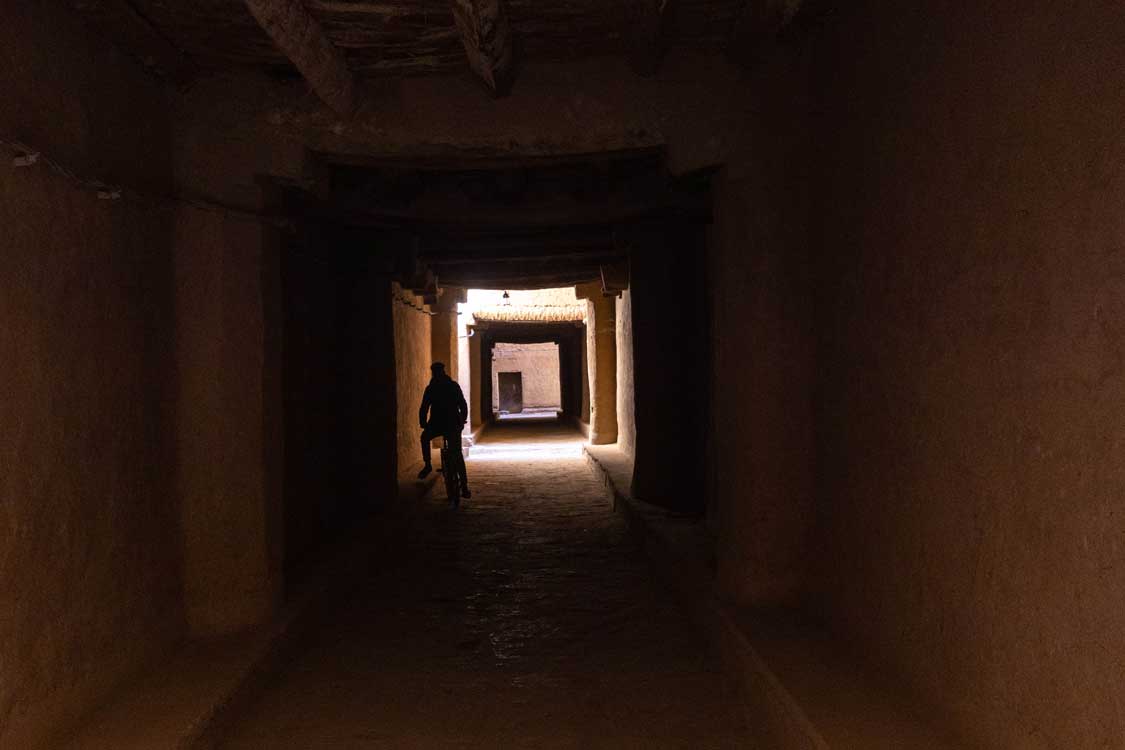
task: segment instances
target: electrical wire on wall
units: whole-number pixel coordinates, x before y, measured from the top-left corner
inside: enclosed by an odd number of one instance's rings
[[[100,200],[115,201],[126,199],[153,207],[168,209],[185,206],[230,217],[259,222],[289,231],[295,228],[293,222],[283,217],[270,215],[226,205],[212,199],[193,197],[177,194],[162,195],[145,192],[125,186],[83,176],[38,149],[16,140],[0,137],[0,146],[13,153],[12,166],[16,168],[33,168],[42,165],[77,188],[94,192]]]

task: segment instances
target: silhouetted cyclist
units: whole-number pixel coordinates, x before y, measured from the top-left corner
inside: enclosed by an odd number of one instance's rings
[[[422,479],[432,472],[430,443],[436,436],[444,437],[453,449],[449,452],[460,462],[461,494],[463,498],[471,498],[461,447],[461,432],[468,418],[468,409],[461,387],[446,374],[443,363],[436,362],[431,365],[432,378],[425,390],[419,413],[419,422],[422,429],[421,444],[424,466],[417,478]]]

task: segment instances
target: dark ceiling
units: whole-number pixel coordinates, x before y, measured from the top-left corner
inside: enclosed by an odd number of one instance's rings
[[[409,75],[459,71],[465,69],[465,55],[448,0],[305,0],[304,5],[344,54],[349,68],[358,75]],[[297,74],[292,65],[263,32],[242,0],[130,0],[134,8],[201,69],[245,67]],[[581,56],[622,55],[637,0],[508,0],[505,6],[521,60],[571,60]],[[724,49],[744,1],[740,0],[678,0],[670,24],[670,43],[687,48]]]
[[[347,246],[357,252],[382,254],[401,274],[419,279],[412,287],[423,290],[429,274],[442,285],[485,288],[537,288],[568,285],[598,279],[602,268],[627,262],[632,237],[644,229],[676,223],[707,223],[710,219],[709,173],[673,177],[668,173],[663,149],[648,149],[555,160],[541,160],[440,168],[391,160],[331,165],[328,189],[294,193],[294,214],[302,217],[316,244],[322,230],[332,233],[331,247]]]

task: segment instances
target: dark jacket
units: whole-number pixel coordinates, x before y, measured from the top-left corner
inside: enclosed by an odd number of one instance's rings
[[[419,424],[424,429],[428,427],[435,432],[460,431],[468,418],[468,408],[460,386],[447,375],[433,378],[425,390],[419,413]]]

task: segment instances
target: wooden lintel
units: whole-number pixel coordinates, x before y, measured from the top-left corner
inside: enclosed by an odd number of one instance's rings
[[[487,277],[477,278],[471,276],[459,277],[455,280],[455,284],[468,288],[491,289],[531,289],[558,288],[570,286],[597,279],[597,270],[592,272],[548,275],[539,275],[525,274],[504,278]]]
[[[464,266],[521,264],[526,263],[542,262],[565,263],[582,263],[591,264],[610,261],[619,256],[611,252],[602,251],[597,253],[530,253],[516,256],[510,255],[452,257],[426,257],[426,262],[433,266],[446,268]]]
[[[514,80],[515,66],[512,37],[504,0],[452,0],[452,10],[470,67],[484,83],[495,97],[508,95]]]
[[[603,295],[612,296],[618,296],[623,291],[629,288],[629,266],[627,260],[621,260],[616,262],[602,265],[600,269],[601,281],[601,291]]]
[[[300,0],[244,0],[249,10],[267,34],[302,74],[314,92],[337,114],[347,117],[355,111],[355,83],[343,54],[326,35],[320,25],[308,12]]]
[[[575,285],[575,294],[577,299],[582,300],[594,300],[602,296],[602,286],[599,280],[592,280]]]

